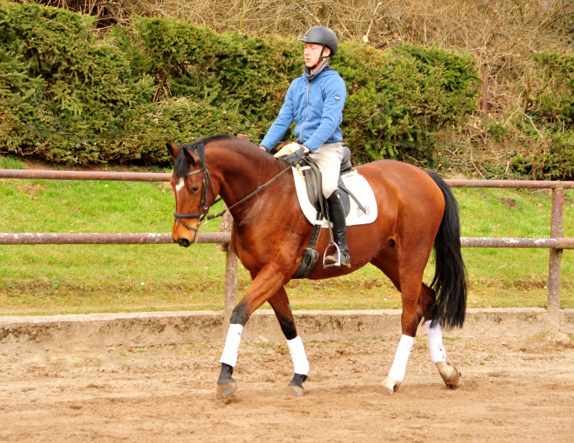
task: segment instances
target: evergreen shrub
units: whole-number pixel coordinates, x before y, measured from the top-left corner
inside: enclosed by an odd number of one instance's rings
[[[92,17],[40,5],[10,3],[0,0],[0,152],[33,156],[58,163],[77,164],[120,162],[159,164],[168,162],[164,141],[189,142],[195,138],[223,132],[247,134],[256,142],[262,138],[277,115],[290,82],[302,73],[302,43],[275,37],[257,37],[235,32],[221,34],[178,20],[137,17],[130,25],[114,27],[105,34],[94,32]],[[342,130],[358,162],[390,157],[431,161],[436,152],[437,133],[444,128],[460,126],[476,108],[481,86],[476,64],[468,54],[404,44],[382,51],[360,44],[343,42],[331,65],[341,73],[348,85],[348,97]]]

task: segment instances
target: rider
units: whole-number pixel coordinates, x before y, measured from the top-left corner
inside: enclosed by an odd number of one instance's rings
[[[316,162],[322,175],[322,192],[328,203],[330,219],[333,225],[340,252],[340,265],[350,268],[350,257],[347,243],[345,214],[338,187],[339,171],[343,157],[342,132],[340,126],[343,120],[342,113],[346,97],[346,85],[340,75],[328,65],[328,57],[336,54],[338,46],[337,36],[330,28],[317,26],[310,29],[300,40],[304,42],[304,56],[305,62],[303,75],[292,82],[286,95],[285,101],[277,117],[259,147],[266,151],[271,150],[285,134],[292,122],[296,121],[295,132],[301,149],[281,159],[294,166],[307,154]],[[338,259],[336,252],[325,258],[325,267],[337,267]]]

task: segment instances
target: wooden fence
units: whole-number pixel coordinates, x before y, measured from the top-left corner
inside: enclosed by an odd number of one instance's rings
[[[561,258],[564,249],[574,249],[574,238],[563,238],[563,227],[564,189],[574,189],[574,181],[562,182],[556,181],[464,180],[445,180],[452,187],[552,189],[552,210],[550,238],[461,238],[461,247],[512,248],[545,248],[550,249],[548,291],[548,311],[552,329],[559,330],[559,320]],[[0,245],[49,244],[161,244],[174,243],[170,233],[143,233],[138,234],[118,233],[113,234],[99,233],[0,233]],[[27,170],[0,170],[0,178],[25,179],[80,180],[131,181],[146,181],[150,182],[169,181],[172,174],[160,173],[136,173],[97,171],[91,172],[75,171]],[[236,302],[237,292],[237,258],[232,248],[227,247],[225,293],[225,311],[227,319]],[[227,226],[223,233],[200,233],[198,243],[215,243],[230,244],[229,220],[221,224]]]

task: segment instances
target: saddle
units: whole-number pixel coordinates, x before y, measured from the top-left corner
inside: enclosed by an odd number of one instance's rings
[[[321,173],[316,163],[310,157],[305,157],[302,161],[300,170],[305,180],[308,198],[310,202],[321,215],[324,218],[328,218],[326,202],[322,192],[322,178]],[[350,207],[349,192],[340,176],[352,171],[351,152],[349,148],[344,146],[343,158],[341,162],[340,173],[338,185],[341,191],[341,196],[345,211],[345,215],[349,215]]]
[[[322,179],[321,174],[317,165],[311,158],[305,157],[297,168],[304,179],[306,184],[307,194],[310,202],[324,219],[328,219],[326,200],[322,194]],[[364,208],[354,195],[349,191],[342,180],[341,176],[352,171],[353,171],[351,160],[351,151],[347,146],[343,146],[343,157],[341,163],[339,180],[338,184],[343,204],[345,211],[345,215],[348,215],[350,210],[350,202],[349,197],[353,198],[359,208],[365,213]],[[283,146],[274,156],[279,157],[287,155],[299,149],[301,145],[297,143],[290,143]]]
[[[300,170],[305,178],[306,188],[309,200],[322,217],[329,220],[329,213],[327,205],[327,201],[324,197],[322,191],[322,179],[320,171],[316,163],[311,158],[307,157],[301,161],[302,166]],[[319,254],[315,249],[320,230],[320,225],[315,225],[309,244],[304,253],[300,267],[293,276],[294,279],[303,278],[307,277],[313,270],[319,258]],[[366,214],[365,209],[354,195],[347,188],[342,179],[341,176],[352,171],[351,156],[351,152],[349,148],[345,146],[343,158],[341,164],[338,184],[343,205],[346,217],[350,211],[350,196],[354,200],[358,207]]]

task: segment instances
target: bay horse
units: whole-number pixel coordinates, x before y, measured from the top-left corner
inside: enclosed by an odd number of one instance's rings
[[[292,167],[247,141],[230,135],[221,134],[204,138],[192,144],[179,147],[168,143],[168,148],[174,159],[174,170],[171,180],[176,202],[175,220],[172,231],[173,240],[185,248],[198,240],[198,229],[219,194],[233,216],[231,243],[242,264],[250,273],[253,280],[242,299],[233,310],[222,356],[216,394],[220,399],[236,393],[237,385],[232,375],[236,363],[243,328],[254,311],[269,301],[287,341],[294,366],[294,376],[288,386],[288,394],[298,396],[304,393],[303,383],[307,378],[310,366],[301,339],[298,335],[285,287],[298,269],[314,228],[303,214],[297,199],[293,173],[284,173]],[[426,323],[431,357],[446,385],[451,388],[459,387],[459,371],[447,361],[441,327],[462,327],[465,318],[466,302],[466,272],[460,249],[460,225],[457,203],[447,184],[438,175],[398,161],[382,160],[360,166],[355,169],[371,184],[378,207],[378,218],[371,224],[348,227],[348,242],[351,258],[351,269],[340,267],[324,269],[319,262],[308,278],[313,279],[326,279],[348,274],[370,263],[387,275],[401,294],[402,302],[401,326],[402,334],[391,369],[381,384],[381,393],[392,396],[403,381],[409,356],[418,327],[423,317]],[[435,251],[435,275],[430,286],[423,283],[423,274],[434,245]],[[329,242],[328,229],[321,229],[316,248],[321,257]]]

